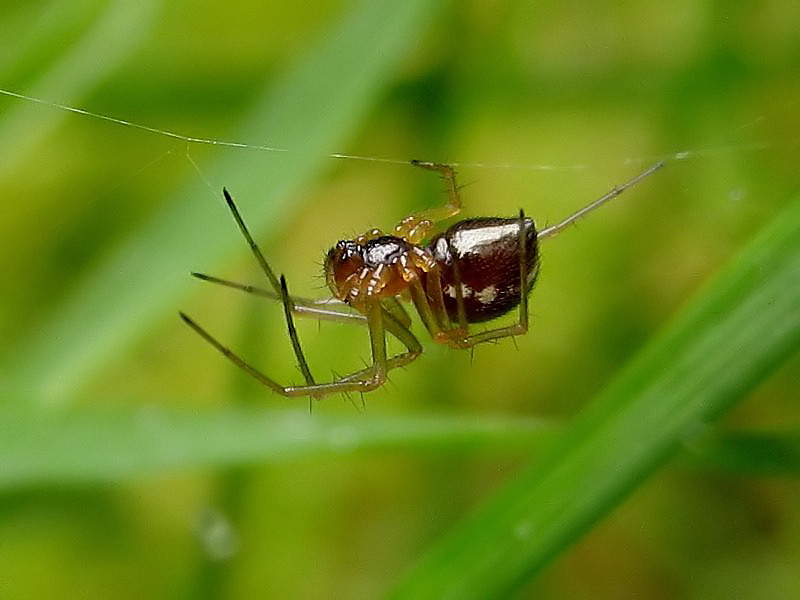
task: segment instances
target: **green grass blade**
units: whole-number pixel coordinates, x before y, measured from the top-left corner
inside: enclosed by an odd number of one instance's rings
[[[83,384],[168,314],[177,314],[181,297],[191,288],[190,270],[213,267],[242,246],[227,228],[210,225],[228,221],[222,201],[196,175],[171,197],[164,200],[164,207],[91,272],[85,274],[73,295],[14,351],[15,359],[3,375],[13,388],[43,404],[61,404],[75,397]],[[357,4],[302,63],[296,66],[282,80],[265,85],[264,99],[256,103],[233,140],[261,140],[293,151],[265,154],[257,152],[227,153],[206,171],[214,186],[235,179],[241,182],[233,192],[252,229],[263,235],[278,227],[301,204],[291,200],[291,193],[319,169],[327,154],[340,147],[342,137],[355,126],[438,7],[440,3],[415,0],[400,3],[367,1]],[[257,171],[258,177],[244,177]]]
[[[282,461],[317,454],[351,455],[361,452],[401,448],[405,449],[458,451],[496,449],[506,451],[541,447],[559,428],[535,419],[442,416],[390,417],[365,416],[356,420],[351,417],[335,417],[299,411],[230,408],[219,410],[191,411],[171,410],[152,406],[135,410],[105,411],[90,410],[35,412],[27,408],[0,411],[0,489],[13,489],[36,484],[115,482],[132,476],[172,469],[223,466]]]
[[[711,469],[752,476],[800,476],[800,431],[776,433],[750,432],[720,432],[703,439],[697,444],[692,446],[686,460],[689,465],[702,469]]]
[[[429,554],[396,590],[395,598],[502,598],[525,582],[614,507],[683,442],[696,436],[708,423],[742,398],[783,360],[800,348],[800,199],[799,195],[649,347],[587,408],[541,462],[531,466]]]

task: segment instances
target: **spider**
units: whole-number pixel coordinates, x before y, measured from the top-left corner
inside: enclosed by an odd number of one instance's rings
[[[659,162],[560,221],[537,232],[534,223],[521,209],[517,217],[480,217],[461,220],[425,242],[436,223],[460,213],[461,201],[453,165],[415,160],[410,165],[438,173],[447,184],[447,204],[412,214],[401,220],[389,234],[375,228],[354,239],[340,241],[327,252],[324,262],[325,278],[333,299],[313,300],[291,296],[284,275],[277,278],[250,233],[230,194],[223,188],[223,195],[239,228],[270,284],[270,290],[193,272],[196,278],[279,300],[283,307],[288,333],[299,368],[306,382],[302,385],[282,385],[245,361],[181,311],[180,316],[192,329],[237,366],[274,391],[288,397],[305,396],[318,399],[329,394],[372,391],[386,382],[388,371],[412,362],[423,351],[420,343],[411,330],[411,319],[399,300],[410,300],[433,340],[454,348],[470,348],[477,344],[528,332],[528,295],[536,280],[539,263],[538,240],[550,238],[665,165]],[[308,365],[294,323],[294,315],[367,326],[369,332],[372,360],[371,365],[323,384],[315,380]],[[468,325],[492,320],[518,307],[518,319],[512,324],[472,333]],[[386,334],[395,337],[406,349],[394,356],[387,355]]]

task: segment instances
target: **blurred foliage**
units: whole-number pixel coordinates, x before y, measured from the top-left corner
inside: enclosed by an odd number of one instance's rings
[[[425,551],[537,455],[538,443],[554,432],[530,418],[571,421],[757,231],[781,211],[800,183],[800,7],[784,2],[723,5],[711,2],[554,4],[516,2],[412,3],[401,20],[389,3],[237,3],[233,8],[208,2],[4,2],[0,11],[0,87],[185,136],[283,148],[284,152],[195,143],[0,95],[0,173],[7,205],[0,218],[2,289],[0,387],[5,448],[18,436],[43,451],[30,458],[78,456],[78,474],[14,480],[9,454],[0,458],[0,511],[0,594],[3,598],[376,597],[386,593]],[[273,265],[299,295],[324,295],[319,260],[331,242],[375,226],[387,228],[407,213],[442,200],[437,178],[398,163],[327,158],[332,153],[399,160],[418,158],[458,162],[466,215],[513,214],[521,207],[541,223],[554,222],[659,159],[669,166],[542,248],[542,273],[531,298],[531,334],[467,353],[434,347],[361,404],[333,397],[313,407],[265,391],[197,339],[176,317],[182,308],[281,381],[298,380],[278,306],[189,279],[192,270],[257,283],[260,276],[218,195],[223,184],[233,192]],[[520,593],[535,598],[797,598],[800,531],[797,444],[800,357],[795,353],[719,424],[685,441],[692,458],[667,465]],[[358,367],[368,351],[363,329],[309,322],[299,324],[312,367],[319,378]],[[222,451],[256,437],[233,417],[271,418],[286,426],[282,450]],[[223,416],[213,461],[180,454],[219,433],[190,419],[194,413]],[[441,443],[403,432],[445,415]],[[319,430],[333,438],[313,451],[293,453],[290,442]],[[473,439],[457,432],[468,421],[498,423]],[[186,431],[160,421],[162,408],[188,420]],[[129,458],[158,456],[144,476]],[[374,445],[351,446],[373,424]],[[100,455],[106,440],[120,442],[121,454]],[[125,439],[128,418],[147,435]],[[280,95],[320,85],[325,94]],[[519,443],[528,426],[533,442]]]

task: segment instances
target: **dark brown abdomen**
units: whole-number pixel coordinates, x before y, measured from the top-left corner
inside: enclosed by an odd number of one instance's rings
[[[522,294],[528,294],[534,283],[538,269],[537,233],[532,219],[524,218],[525,246],[526,284],[520,285],[520,245],[519,230],[520,218],[485,217],[464,220],[457,223],[444,232],[432,238],[428,246],[440,267],[445,308],[452,321],[458,322],[458,310],[456,296],[456,286],[459,277],[467,322],[474,323],[493,319],[506,313],[518,305]]]

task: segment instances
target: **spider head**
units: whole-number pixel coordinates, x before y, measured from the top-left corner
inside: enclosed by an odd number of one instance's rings
[[[413,244],[402,238],[389,235],[378,235],[374,237],[366,235],[353,240],[342,240],[329,250],[325,258],[324,267],[327,284],[335,297],[359,309],[371,301],[398,295],[408,288],[410,282],[419,277],[420,271],[428,271],[435,266],[433,256],[427,249]]]

